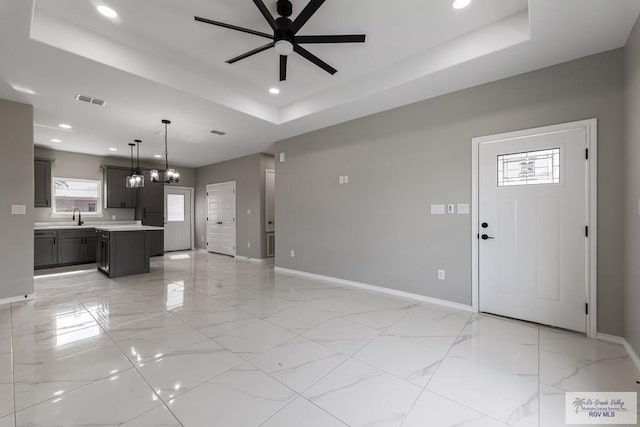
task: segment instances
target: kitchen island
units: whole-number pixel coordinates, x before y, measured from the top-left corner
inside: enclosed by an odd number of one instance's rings
[[[111,278],[114,278],[150,272],[150,256],[151,246],[150,241],[152,233],[164,229],[160,227],[139,225],[102,225],[95,227],[97,235],[97,252],[96,256],[97,268]]]

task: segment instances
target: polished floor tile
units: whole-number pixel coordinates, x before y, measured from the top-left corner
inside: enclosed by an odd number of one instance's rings
[[[371,426],[375,425],[398,426],[420,393],[420,388],[396,378],[376,368],[353,359],[349,359],[305,392],[304,396],[317,405],[351,426]]]
[[[379,427],[404,426],[551,427],[564,425],[564,396],[567,391],[640,391],[640,374],[622,346],[586,338],[580,335],[493,316],[472,313],[297,276],[275,273],[272,265],[258,265],[200,251],[188,251],[151,258],[151,273],[110,280],[90,265],[37,271],[36,299],[0,306],[0,427],[67,426],[188,427],[215,426],[318,427],[358,426]]]
[[[345,427],[345,424],[302,397],[299,397],[278,412],[261,425],[261,427],[299,427],[303,425],[306,427]]]
[[[99,425],[119,425],[131,420],[159,405],[160,401],[136,371],[132,369],[115,376],[98,381],[87,386],[43,403],[38,404],[16,413],[17,426],[76,426]]]
[[[290,401],[296,397],[296,393],[253,366],[243,364],[214,378],[169,402],[169,408],[185,426],[210,426],[214,419],[217,426],[255,426],[265,421],[283,407]]]

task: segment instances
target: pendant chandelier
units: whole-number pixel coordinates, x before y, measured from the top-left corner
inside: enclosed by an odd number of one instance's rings
[[[168,159],[168,150],[167,146],[168,126],[171,122],[168,120],[162,120],[162,122],[165,126],[165,180],[164,182],[168,184],[173,183],[179,183],[179,173],[175,169],[169,168]],[[160,175],[158,169],[150,170],[151,180],[156,183],[160,181]]]
[[[141,172],[139,161],[139,144],[143,141],[136,139],[135,144],[129,143],[131,151],[131,174],[127,176],[126,181],[126,188],[140,188],[144,187],[144,176]],[[133,160],[133,147],[136,146],[137,156],[137,163],[136,168],[134,171]]]

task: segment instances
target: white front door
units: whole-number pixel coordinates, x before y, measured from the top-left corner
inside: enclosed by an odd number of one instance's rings
[[[224,183],[206,185],[208,209],[207,218],[207,251],[234,256],[236,252],[236,212],[235,181]]]
[[[267,169],[266,172],[266,189],[265,198],[266,228],[266,232],[271,232],[275,231],[275,171]]]
[[[588,240],[587,236],[588,214],[586,149],[588,145],[587,132],[584,126],[560,131],[546,132],[486,140],[480,143],[478,151],[478,223],[479,311],[487,312],[582,332],[586,331],[587,276]]]
[[[173,188],[165,185],[165,216],[164,233],[165,251],[191,250],[192,245],[191,241],[192,229],[191,193],[190,189]]]

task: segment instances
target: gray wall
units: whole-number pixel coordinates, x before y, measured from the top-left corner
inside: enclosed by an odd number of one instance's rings
[[[598,277],[599,331],[619,335],[623,332],[623,298],[621,246],[623,233],[621,212],[623,175],[620,166],[623,159],[623,50],[615,50],[425,101],[352,121],[276,143],[275,153],[286,152],[286,163],[276,162],[276,199],[277,215],[276,266],[378,285],[466,304],[471,304],[471,217],[463,215],[430,216],[430,203],[469,203],[471,196],[471,137],[597,117],[599,126],[599,195],[598,218],[599,236]],[[438,268],[446,269],[447,281],[437,281]],[[339,175],[349,175],[350,184],[338,185]],[[290,258],[290,250],[295,250],[295,258]]]
[[[130,168],[130,160],[120,157],[98,156],[39,148],[35,148],[35,157],[52,160],[52,176],[56,177],[103,180],[103,172],[100,165],[124,166]],[[116,215],[116,220],[133,220],[135,214],[134,209],[104,209],[104,216],[100,218],[84,217],[85,221],[107,222],[112,220],[112,215]],[[171,185],[195,187],[195,170],[191,168],[177,167],[176,169],[180,174],[180,183]],[[34,221],[39,222],[52,222],[69,221],[69,218],[51,218],[52,208],[35,208]],[[157,167],[163,170],[165,164],[146,162],[141,163],[141,167]]]
[[[195,169],[196,171],[196,199],[195,203],[196,213],[196,242],[198,248],[206,248],[206,218],[207,214],[206,185],[211,184],[232,181],[236,181],[236,255],[258,259],[266,258],[266,241],[264,219],[264,169],[270,162],[264,158],[270,156],[259,153]],[[247,214],[247,209],[251,209],[251,215]],[[251,242],[251,247],[247,248],[247,242]]]
[[[631,34],[625,50],[625,75],[626,79],[625,116],[626,132],[625,159],[624,165],[625,171],[624,211],[625,215],[624,254],[625,259],[624,278],[625,285],[624,292],[624,324],[625,336],[638,354],[640,354],[640,213],[640,169],[638,165],[640,158],[640,23],[638,20]]]
[[[0,272],[2,276],[0,284],[0,299],[23,296],[34,292],[33,267],[33,217],[34,213],[33,126],[33,106],[0,100],[0,180],[3,184],[0,196],[0,222],[2,229],[0,241]],[[26,205],[26,215],[11,215],[11,207],[13,205]]]

